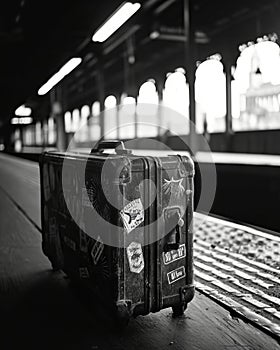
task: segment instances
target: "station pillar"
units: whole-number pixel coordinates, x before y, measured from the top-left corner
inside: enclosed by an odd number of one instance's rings
[[[62,94],[61,89],[57,88],[53,90],[52,90],[50,95],[51,99],[51,114],[55,120],[56,122],[56,146],[59,151],[65,151],[67,147],[67,143],[65,129],[63,112],[62,101]]]
[[[158,138],[161,138],[162,134],[167,134],[167,130],[165,130],[162,128],[163,120],[162,110],[163,102],[163,97],[164,83],[164,79],[163,77],[159,77],[161,78],[157,79],[157,83],[158,101],[159,106],[158,113],[158,129],[157,133]],[[169,140],[165,140],[166,142]]]
[[[116,120],[117,128],[116,132],[117,134],[116,136],[119,141],[120,138],[120,110],[121,106],[120,105],[122,101],[121,100],[121,96],[122,95],[118,94],[114,97],[116,97]]]
[[[226,133],[228,134],[232,134],[232,89],[231,85],[232,81],[232,75],[231,70],[232,66],[229,61],[228,63],[227,60],[224,64],[225,68],[226,86]]]
[[[194,0],[184,0],[184,19],[185,43],[185,57],[186,67],[187,79],[189,86],[189,130],[190,134],[189,139],[189,149],[193,156],[198,151],[196,136],[196,130],[195,126],[196,120],[195,90],[195,74],[196,70],[195,49],[196,51],[195,42],[194,14],[193,8],[194,6]]]
[[[101,113],[104,111],[105,93],[105,86],[104,71],[103,67],[102,58],[100,57],[98,57],[97,66],[97,77],[98,95],[100,103],[100,112],[99,119],[101,139],[102,138],[104,137],[105,128],[104,117],[104,113]]]
[[[227,151],[232,151],[232,138],[233,134],[232,117],[232,68],[233,64],[231,59],[229,57],[225,56],[224,63],[224,69],[226,80],[226,147]]]

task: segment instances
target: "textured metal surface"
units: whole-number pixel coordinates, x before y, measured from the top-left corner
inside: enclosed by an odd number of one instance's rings
[[[260,231],[233,224],[214,218],[208,217],[207,221],[199,226],[202,216],[197,213],[196,222],[194,252],[195,277],[197,288],[248,319],[276,335],[280,337],[280,279],[279,238]]]

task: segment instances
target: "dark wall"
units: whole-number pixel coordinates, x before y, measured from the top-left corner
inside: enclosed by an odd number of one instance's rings
[[[211,213],[233,219],[234,221],[241,222],[261,227],[278,232],[280,232],[280,216],[279,212],[280,204],[280,188],[279,184],[280,176],[280,167],[274,166],[248,165],[224,164],[216,164],[217,174],[217,189]],[[200,193],[200,174],[196,165],[195,190],[196,188],[195,199],[195,204],[197,205]],[[203,165],[207,170],[207,165],[205,162]]]
[[[264,130],[262,131],[255,131],[237,132],[231,135],[221,134],[210,134],[210,147],[213,152],[226,152],[243,153],[280,154],[280,130]]]

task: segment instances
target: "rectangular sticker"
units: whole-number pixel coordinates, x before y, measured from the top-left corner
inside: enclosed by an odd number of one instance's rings
[[[175,261],[186,257],[186,249],[185,244],[181,244],[178,249],[179,250],[173,250],[168,252],[164,252],[162,253],[163,257],[163,261],[165,265],[167,265]]]
[[[124,208],[120,213],[121,216],[124,224],[125,230],[126,228],[127,233],[129,233],[134,229],[140,225],[144,220],[144,209],[140,198],[138,198],[127,204]]]
[[[91,251],[91,257],[92,255],[93,262],[95,265],[97,264],[104,249],[104,245],[99,235],[97,239],[97,240],[94,244]]]
[[[185,277],[186,276],[185,272],[185,268],[183,265],[175,270],[171,271],[168,274],[167,272],[168,283],[171,284]]]
[[[76,251],[76,244],[73,240],[66,236],[64,236],[64,241],[66,245],[74,251]]]

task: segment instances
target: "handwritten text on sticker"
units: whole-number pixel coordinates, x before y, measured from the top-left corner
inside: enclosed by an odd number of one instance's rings
[[[185,268],[183,265],[175,270],[171,271],[168,274],[167,272],[168,283],[171,284],[185,277],[186,276],[185,272]]]
[[[182,258],[186,257],[186,249],[185,244],[181,244],[179,247],[179,249],[166,252],[163,252],[163,261],[166,266],[174,261],[178,260]]]

